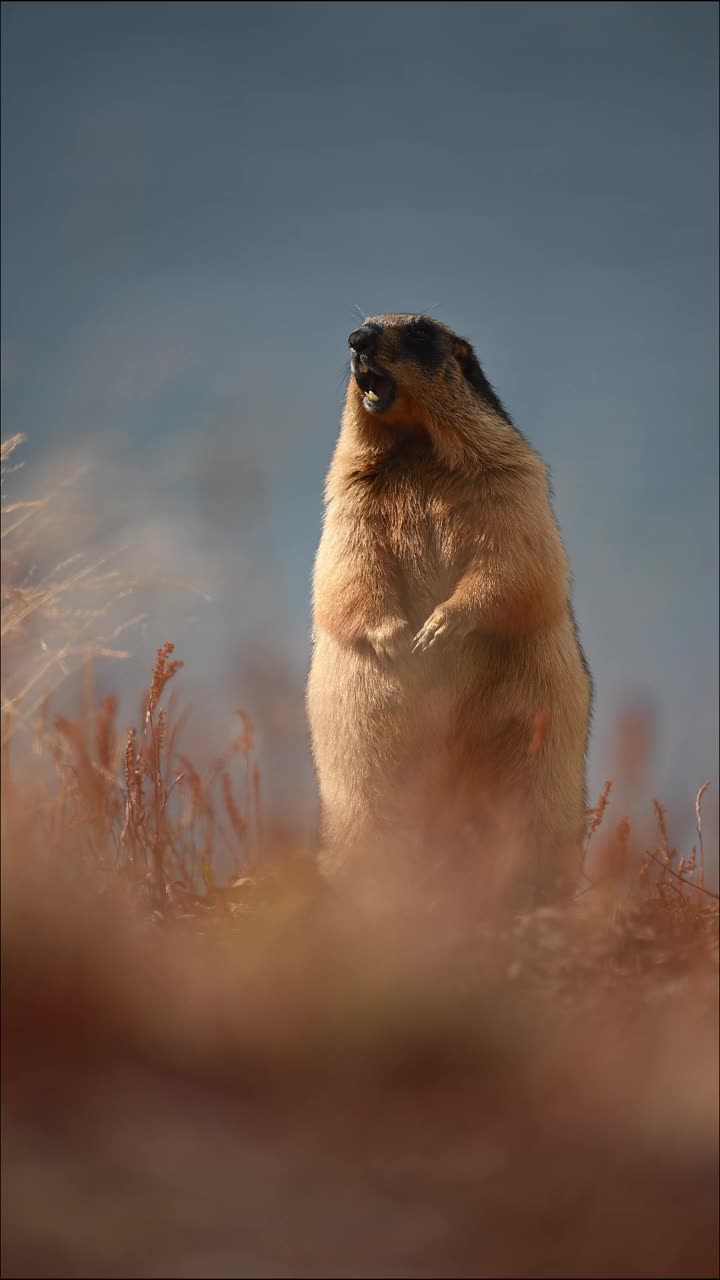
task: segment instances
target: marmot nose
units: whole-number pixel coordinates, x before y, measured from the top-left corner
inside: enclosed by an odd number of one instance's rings
[[[348,341],[350,348],[358,354],[368,356],[375,350],[377,343],[377,331],[373,328],[369,326],[364,326],[350,334]]]

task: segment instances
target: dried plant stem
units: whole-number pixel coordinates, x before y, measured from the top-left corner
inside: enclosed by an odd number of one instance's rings
[[[705,876],[704,873],[705,867],[701,812],[701,803],[703,795],[710,785],[710,781],[706,780],[697,792],[695,804],[696,818],[696,826],[698,837],[698,842],[700,853],[700,887],[704,889]]]
[[[667,873],[683,884],[690,888],[701,892],[716,902],[720,902],[720,894],[711,891],[698,884],[695,884],[681,875],[665,861],[650,851],[647,851],[647,856],[658,865]],[[658,881],[661,886],[663,881]]]
[[[582,877],[587,880],[592,888],[593,882],[586,870],[587,855],[590,843],[594,834],[601,825],[608,802],[613,783],[613,779],[606,779],[596,806],[589,810],[590,822],[583,849],[581,872]]]

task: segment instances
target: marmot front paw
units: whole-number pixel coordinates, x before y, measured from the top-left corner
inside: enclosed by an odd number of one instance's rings
[[[408,655],[410,651],[411,632],[407,623],[403,620],[395,620],[369,632],[367,638],[379,658],[386,662],[392,662]]]
[[[446,641],[451,635],[464,632],[468,629],[462,614],[453,611],[442,605],[435,609],[413,640],[411,652],[415,654],[425,652],[442,641]]]

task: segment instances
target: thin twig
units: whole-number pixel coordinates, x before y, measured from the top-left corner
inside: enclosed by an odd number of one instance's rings
[[[713,901],[720,902],[720,895],[704,888],[701,884],[696,884],[682,876],[667,863],[648,850],[647,855],[662,868],[680,882],[690,888],[701,892],[712,899]]]
[[[698,791],[695,802],[696,818],[696,825],[697,829],[700,853],[700,887],[704,887],[704,852],[701,817],[701,805],[702,797],[710,784],[710,780],[706,780]]]

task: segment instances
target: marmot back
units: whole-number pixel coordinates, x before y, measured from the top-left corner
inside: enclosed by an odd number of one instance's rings
[[[349,337],[352,370],[338,443],[328,476],[324,527],[314,573],[314,649],[308,688],[308,711],[323,817],[323,866],[330,873],[391,875],[411,854],[457,864],[463,849],[479,882],[531,886],[541,897],[570,888],[577,870],[585,821],[585,763],[591,699],[590,677],[579,645],[571,607],[569,565],[550,504],[546,467],[512,423],[484,374],[470,344],[428,316],[392,315],[371,318]]]

